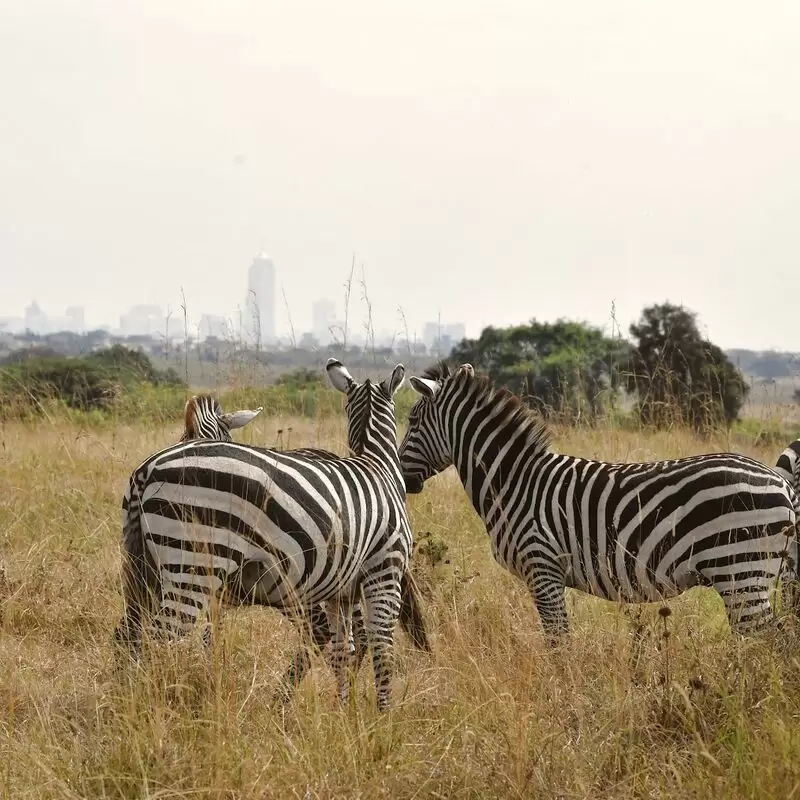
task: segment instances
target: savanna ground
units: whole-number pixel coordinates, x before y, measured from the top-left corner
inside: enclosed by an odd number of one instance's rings
[[[151,651],[145,669],[115,672],[111,636],[122,610],[119,575],[120,501],[128,475],[141,459],[177,438],[181,428],[171,412],[123,425],[56,417],[3,424],[0,463],[0,614],[0,784],[3,798],[208,798],[457,797],[612,798],[691,797],[800,798],[800,646],[790,633],[746,640],[730,635],[718,596],[699,588],[668,604],[672,614],[662,617],[656,605],[628,615],[618,606],[568,591],[573,639],[559,654],[546,654],[533,603],[521,585],[492,561],[485,532],[454,475],[446,473],[409,501],[417,546],[414,565],[426,594],[426,616],[434,638],[434,655],[417,652],[398,628],[393,708],[383,716],[375,712],[370,668],[362,666],[352,706],[340,710],[331,673],[321,658],[283,714],[270,703],[297,639],[293,628],[274,610],[250,609],[229,612],[210,655],[195,641]],[[743,434],[702,441],[685,432],[651,433],[609,425],[601,428],[554,428],[556,450],[610,460],[644,460],[733,448],[772,464],[785,443]],[[316,445],[344,452],[345,434],[342,415],[302,419],[263,415],[236,436],[239,441],[271,445],[291,426],[291,446]]]

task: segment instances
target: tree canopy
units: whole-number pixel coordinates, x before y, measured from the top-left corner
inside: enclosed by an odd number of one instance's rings
[[[560,320],[553,323],[540,322],[534,319],[528,324],[503,329],[490,326],[484,329],[478,339],[465,339],[452,350],[450,358],[459,363],[470,363],[477,369],[486,373],[497,383],[518,394],[545,413],[556,411],[594,416],[602,410],[604,398],[612,397],[620,378],[620,369],[627,361],[627,343],[606,337],[601,330],[579,322]]]
[[[687,424],[699,431],[712,429],[735,420],[744,404],[749,388],[739,371],[721,349],[704,338],[698,330],[696,314],[682,307],[666,303],[645,307],[639,321],[631,326],[630,331],[634,339],[629,372],[626,378],[626,388],[637,395],[636,410],[642,421],[662,427],[678,423]]]

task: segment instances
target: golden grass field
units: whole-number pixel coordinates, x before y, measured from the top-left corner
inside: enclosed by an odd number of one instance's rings
[[[227,613],[212,653],[194,641],[152,651],[145,669],[115,673],[111,636],[122,610],[119,575],[120,502],[128,474],[149,453],[176,440],[181,426],[144,420],[140,426],[113,427],[44,420],[34,424],[4,423],[0,461],[0,614],[0,792],[3,798],[613,798],[800,798],[800,645],[792,632],[746,640],[730,635],[718,596],[699,588],[670,603],[669,618],[650,605],[631,617],[615,605],[569,591],[573,638],[559,653],[546,654],[532,601],[521,584],[492,561],[485,531],[452,472],[440,476],[409,502],[418,550],[413,562],[427,593],[427,619],[434,638],[433,656],[415,651],[398,628],[393,708],[383,716],[375,710],[371,671],[364,663],[351,707],[339,709],[331,672],[320,658],[284,714],[270,700],[297,641],[294,629],[276,612],[262,608]],[[654,434],[605,429],[555,429],[556,450],[609,460],[644,460],[735,448],[773,464],[782,446],[695,440],[689,433]],[[293,426],[292,445],[317,445],[344,452],[343,418],[315,422],[262,416],[235,437],[243,442],[272,444],[279,427]]]

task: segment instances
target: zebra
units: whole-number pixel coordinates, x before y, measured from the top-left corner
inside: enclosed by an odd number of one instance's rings
[[[795,440],[782,451],[776,463],[775,470],[781,474],[796,490],[800,490],[800,440]]]
[[[774,469],[791,485],[800,504],[800,440],[794,440],[780,454]],[[800,620],[800,578],[797,573],[798,567],[797,561],[793,569],[786,574],[783,579],[782,599],[785,606],[793,610],[796,617]],[[800,508],[798,514],[798,538],[800,538]]]
[[[412,539],[398,454],[394,396],[404,381],[405,368],[399,363],[386,381],[357,383],[342,363],[331,357],[325,367],[332,386],[347,396],[348,440],[353,456],[320,458],[307,453],[284,452],[212,440],[185,441],[157,452],[137,467],[129,482],[135,491],[130,498],[123,539],[123,587],[126,609],[114,635],[137,658],[144,626],[171,640],[187,633],[208,613],[214,597],[230,605],[259,604],[276,608],[298,625],[304,644],[284,675],[285,698],[310,667],[309,648],[328,638],[313,610],[324,603],[326,620],[333,630],[333,659],[340,701],[348,702],[353,651],[351,612],[356,598],[363,603],[365,634],[373,652],[373,672],[379,711],[388,708],[393,661],[393,631],[401,608],[401,580],[409,561]]]
[[[409,382],[418,394],[399,453],[408,495],[421,492],[426,480],[454,464],[474,507],[485,524],[495,560],[526,584],[537,608],[548,645],[554,645],[569,635],[564,588],[571,587],[602,598],[630,603],[658,602],[698,585],[710,585],[722,596],[731,628],[741,633],[756,632],[775,617],[768,598],[783,571],[798,563],[794,490],[775,471],[748,457],[725,452],[649,463],[610,463],[557,454],[550,450],[550,434],[544,421],[507,390],[494,388],[486,376],[477,375],[468,363],[456,368],[442,361]]]
[[[245,426],[263,411],[263,406],[256,409],[223,413],[220,401],[209,393],[192,396],[186,403],[184,410],[184,430],[179,441],[184,442],[196,439],[209,439],[223,441],[232,441],[230,431]],[[428,653],[432,651],[412,569],[408,569],[403,575],[401,583],[401,607],[399,621],[402,629],[406,631],[415,647]],[[353,631],[355,648],[355,670],[359,667],[365,654],[367,643],[360,601],[356,601],[353,606]],[[315,642],[319,648],[324,647],[334,634],[329,628],[323,605],[319,603],[311,613],[317,624],[313,627],[320,637],[327,630],[327,639]],[[320,459],[337,460],[338,456],[330,451],[312,448],[299,448],[292,452]],[[123,502],[123,508],[126,513],[131,492],[127,492]],[[210,645],[210,628],[205,639]]]
[[[231,430],[241,428],[248,424],[264,410],[261,406],[254,410],[243,410],[227,413],[223,413],[218,399],[210,394],[193,395],[185,404],[184,413],[184,430],[178,442],[185,442],[197,439],[208,439],[228,442],[233,441],[230,434]]]

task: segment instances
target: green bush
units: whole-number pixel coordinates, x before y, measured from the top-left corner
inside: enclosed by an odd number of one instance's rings
[[[79,358],[60,357],[41,353],[27,357],[17,353],[0,368],[0,412],[5,416],[24,414],[55,403],[80,411],[110,410],[121,398],[124,403],[141,392],[141,385],[171,387],[185,395],[184,384],[173,370],[156,371],[146,354],[118,345],[111,348]]]

